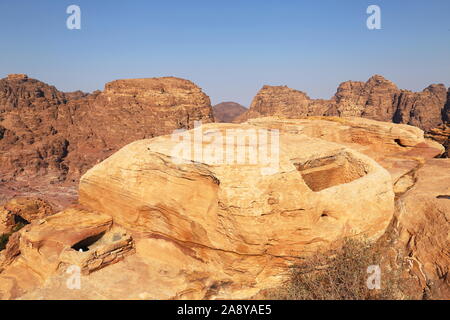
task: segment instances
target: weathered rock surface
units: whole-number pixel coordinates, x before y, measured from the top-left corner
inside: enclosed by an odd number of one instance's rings
[[[207,283],[213,280],[223,285],[216,285],[228,298],[233,290],[225,290],[224,285],[236,287],[238,283],[243,291],[254,292],[280,279],[280,267],[346,236],[366,234],[370,239],[380,237],[392,218],[394,199],[390,174],[371,159],[344,146],[294,133],[283,132],[280,136],[280,154],[279,171],[269,175],[261,175],[261,165],[253,164],[242,165],[217,163],[209,159],[193,162],[192,154],[183,158],[187,163],[177,164],[172,157],[172,150],[177,144],[168,136],[134,142],[90,170],[83,177],[80,184],[80,203],[91,210],[110,214],[117,224],[140,235],[147,242],[157,239],[162,243],[175,244],[187,255],[216,267],[215,276],[205,271],[203,267],[195,272],[206,272],[207,281],[186,296],[200,298],[206,296],[209,289]],[[240,129],[254,130],[259,128],[251,125],[226,125],[210,124],[194,130],[193,134],[203,131],[204,138],[228,134],[227,130]],[[147,259],[157,260],[161,254],[156,247],[146,252]],[[184,283],[177,291],[176,297],[184,296],[180,290],[188,284]],[[245,270],[246,276],[237,282],[236,277]],[[226,278],[218,270],[226,270]]]
[[[0,203],[4,203],[17,197],[22,197],[41,198],[51,203],[55,211],[56,212],[61,211],[71,205],[76,203],[78,188],[73,182],[49,184],[47,176],[43,176],[38,178],[27,181],[12,181],[0,183]]]
[[[394,191],[409,210],[398,215],[400,235],[399,246],[410,248],[410,256],[419,261],[421,268],[427,268],[427,280],[443,283],[448,257],[445,248],[448,237],[448,222],[444,223],[449,182],[445,174],[431,189],[434,171],[448,170],[444,161],[438,165],[427,161],[443,152],[442,146],[425,138],[422,130],[414,127],[359,118],[315,117],[304,119],[258,118],[241,125],[225,124],[208,124],[185,133],[183,137],[197,138],[192,149],[179,148],[179,139],[167,136],[133,142],[95,166],[84,175],[80,183],[80,208],[73,208],[30,225],[14,235],[0,259],[4,269],[0,274],[0,291],[2,298],[45,299],[148,299],[251,298],[261,290],[277,286],[285,278],[287,266],[319,248],[327,248],[346,236],[365,235],[374,240],[379,238],[391,224],[394,213]],[[220,153],[208,152],[228,141],[223,137],[237,135],[233,128],[259,134],[262,129],[279,130],[279,152],[277,165],[259,157],[259,151],[245,153],[242,164]],[[69,275],[64,272],[73,262],[84,269],[80,290],[71,290],[66,284]],[[109,258],[103,252],[114,252],[116,245],[111,242],[118,227],[123,229],[119,247],[126,254],[120,259]],[[417,194],[422,194],[424,207],[412,207]],[[250,140],[236,140],[234,146],[249,146]],[[442,284],[432,288],[440,295],[445,289]],[[271,143],[263,139],[257,141],[270,149]],[[426,201],[435,206],[437,211],[427,210]],[[90,248],[88,252],[77,252],[78,246]],[[194,145],[204,147],[201,156]],[[104,236],[98,240],[91,240],[104,232]],[[418,245],[412,238],[422,239]],[[256,153],[258,161],[252,162]]]
[[[14,198],[0,207],[0,234],[10,233],[18,223],[28,223],[54,214],[54,211],[52,207],[48,202],[38,198]]]
[[[214,118],[216,122],[226,123],[230,123],[238,117],[247,111],[247,108],[237,103],[233,102],[223,102],[213,106],[213,112]]]
[[[407,91],[403,91],[400,95],[397,109],[393,121],[399,123],[405,123],[416,126],[428,131],[446,122],[443,116],[445,106],[447,102],[447,95],[445,86],[441,84],[437,85],[435,84],[428,87],[419,93],[414,93]]]
[[[62,164],[67,152],[68,143],[66,139],[58,134],[54,124],[57,118],[59,107],[65,104],[66,100],[64,93],[60,92],[54,87],[34,79],[30,79],[25,75],[12,75],[0,80],[0,157],[1,181],[5,182],[20,175],[24,177],[34,177],[39,171],[50,176],[58,177],[65,168]],[[67,127],[68,123],[61,123],[62,127]]]
[[[33,222],[14,234],[12,239],[8,242],[7,247],[0,255],[0,269],[4,269],[0,274],[0,298],[5,299],[16,298],[28,291],[43,285],[46,279],[55,274],[60,268],[64,268],[70,262],[73,266],[78,261],[85,261],[82,257],[77,260],[69,254],[72,250],[76,256],[88,256],[89,252],[79,252],[77,245],[81,248],[89,247],[89,244],[111,229],[112,219],[108,215],[90,212],[82,209],[71,208],[55,215]],[[97,262],[92,268],[102,265]]]
[[[81,204],[94,210],[111,214],[115,221],[126,228],[142,232],[155,233],[185,242],[191,242],[243,254],[254,254],[271,253],[278,256],[293,256],[297,252],[307,251],[321,243],[328,243],[348,232],[344,225],[356,232],[375,236],[380,233],[384,221],[389,218],[392,210],[393,198],[390,175],[371,159],[343,146],[295,134],[284,133],[280,137],[279,171],[270,175],[261,174],[262,164],[214,163],[215,159],[194,160],[193,155],[182,155],[187,164],[176,164],[180,159],[172,158],[172,152],[177,146],[177,142],[166,136],[150,140],[143,140],[132,143],[86,173],[81,180],[79,194]],[[205,125],[191,134],[204,134],[205,140],[211,136],[228,135],[233,129],[256,130],[254,125]],[[296,231],[305,222],[297,240],[293,242],[292,235],[284,239],[284,234],[289,227]],[[364,205],[377,199],[371,209],[366,209],[366,217],[356,213],[360,205]],[[273,226],[273,231],[261,232],[268,223]],[[318,224],[321,218],[326,218],[335,217]],[[320,228],[327,228],[327,233],[320,232]],[[281,184],[287,191],[280,193]],[[359,188],[363,188],[365,194],[360,194]],[[220,144],[219,140],[213,143]]]
[[[448,158],[450,155],[450,125],[442,125],[431,130],[427,133],[427,137],[428,137],[434,140],[443,145],[446,151],[445,152],[442,156],[444,158]]]
[[[83,280],[87,288],[97,290],[99,295],[133,298],[249,298],[263,288],[277,285],[283,277],[286,266],[319,248],[332,246],[335,241],[347,236],[364,234],[373,239],[380,237],[393,216],[394,196],[390,174],[373,160],[345,146],[294,132],[280,133],[280,153],[277,171],[261,171],[266,165],[248,163],[240,164],[218,163],[210,158],[197,159],[194,154],[176,155],[172,152],[177,143],[169,136],[137,141],[125,147],[86,173],[80,184],[80,204],[88,211],[81,214],[77,211],[65,212],[52,216],[57,221],[29,227],[21,232],[21,243],[47,243],[48,253],[43,248],[38,251],[59,264],[66,259],[63,250],[101,230],[97,228],[91,233],[70,232],[61,226],[76,222],[65,220],[92,216],[91,212],[101,212],[102,221],[111,221],[131,232],[135,241],[136,253],[115,265],[95,272]],[[74,296],[61,282],[65,275],[51,267],[52,272],[41,277],[47,279],[45,286],[37,280],[29,281],[42,289],[34,291],[22,284],[7,292],[30,292],[23,298]],[[188,133],[201,134],[204,140],[198,143],[206,147],[210,138],[215,135],[217,139],[211,144],[220,145],[219,134],[229,135],[232,129],[259,130],[258,125],[207,124]],[[10,275],[9,270],[30,265],[19,261],[33,261],[33,266],[39,266],[31,250],[19,255],[2,273],[3,277]],[[122,285],[109,294],[107,288],[118,280]],[[126,272],[130,284],[124,284],[121,275]],[[110,277],[100,285],[96,281]],[[111,269],[119,274],[112,278]],[[53,236],[53,229],[62,230]],[[188,161],[179,162],[171,156]],[[108,224],[94,222],[105,228]],[[90,294],[83,289],[81,296]],[[77,224],[80,229],[84,222]]]
[[[264,86],[254,99],[248,112],[236,119],[238,123],[252,118],[270,116],[282,116],[292,118],[297,118],[303,116],[344,116],[362,117],[375,120],[414,125],[427,131],[443,124],[447,119],[449,101],[446,87],[441,84],[432,84],[421,92],[413,92],[399,89],[395,84],[379,75],[375,75],[365,82],[348,81],[340,84],[334,97],[329,100],[312,100],[305,93],[285,87]]]
[[[434,299],[450,299],[450,279],[449,275],[450,261],[450,159],[434,159],[428,161],[414,173],[415,185],[398,200],[398,210],[395,217],[395,227],[399,235],[398,246],[406,252],[413,273],[419,280],[419,285],[424,291],[426,297]]]
[[[253,100],[251,105],[248,111],[235,119],[237,123],[245,121],[252,118],[275,116],[293,118],[299,118],[312,115],[327,115],[325,114],[335,115],[333,101],[321,100],[313,100],[309,98],[306,93],[289,88],[285,86],[264,86],[258,93]]]
[[[408,176],[419,166],[427,160],[438,156],[444,153],[444,147],[432,140],[424,138],[424,132],[418,128],[407,125],[376,121],[362,118],[348,117],[311,117],[304,119],[260,118],[248,120],[250,124],[267,128],[276,129],[280,131],[306,135],[310,137],[319,138],[324,140],[341,144],[365,154],[375,160],[387,170],[391,175],[394,186],[404,177]]]
[[[76,183],[81,175],[91,167],[125,145],[136,140],[169,133],[178,128],[192,128],[194,120],[200,120],[205,123],[214,121],[209,99],[196,85],[189,81],[172,77],[164,78],[119,80],[106,84],[105,90],[87,95],[81,92],[64,93],[51,86],[23,75],[11,75],[0,81],[0,178],[3,185],[22,183],[20,190],[24,188],[23,184],[32,184],[33,180],[40,179],[46,181],[45,185],[65,183],[69,185]]]
[[[394,248],[406,256],[411,267],[410,272],[418,281],[416,298],[446,299],[450,298],[450,288],[448,274],[450,254],[449,248],[450,225],[448,217],[450,213],[450,163],[448,159],[433,159],[441,154],[445,149],[434,141],[424,138],[424,133],[418,128],[405,125],[381,122],[359,118],[313,117],[313,118],[296,120],[261,118],[249,120],[251,124],[307,135],[342,144],[364,153],[374,159],[391,173],[397,200],[395,219],[386,236],[394,241],[395,246],[387,248],[389,255]],[[444,129],[434,130],[434,140],[447,141]],[[439,140],[438,135],[444,137]]]
[[[450,87],[447,94],[447,103],[444,109],[444,120],[448,122],[450,122]]]

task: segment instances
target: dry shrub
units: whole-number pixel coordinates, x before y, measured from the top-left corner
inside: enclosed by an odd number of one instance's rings
[[[384,300],[403,299],[407,298],[403,292],[402,287],[403,280],[402,276],[403,270],[403,263],[394,268],[383,262],[381,253],[377,247],[364,240],[357,240],[347,239],[338,250],[333,250],[323,253],[318,253],[306,259],[301,263],[291,267],[288,281],[274,293],[272,298],[286,300]],[[367,280],[371,274],[367,272],[367,268],[372,265],[379,265],[381,269],[381,289],[368,289]]]

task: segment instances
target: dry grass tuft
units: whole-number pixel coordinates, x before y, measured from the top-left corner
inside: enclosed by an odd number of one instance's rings
[[[382,256],[378,248],[363,240],[345,240],[342,246],[338,249],[323,253],[318,253],[306,259],[303,263],[295,265],[291,268],[288,281],[271,295],[273,299],[292,300],[388,300],[407,299],[402,288],[403,281],[402,276],[404,268],[402,263],[396,269],[382,264]],[[366,282],[371,275],[366,269],[372,265],[380,265],[381,271],[381,284],[380,289],[369,289]]]

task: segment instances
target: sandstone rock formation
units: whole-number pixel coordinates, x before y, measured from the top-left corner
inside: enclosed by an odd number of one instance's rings
[[[258,118],[249,120],[250,124],[267,128],[277,129],[281,131],[305,135],[344,145],[365,154],[375,160],[391,173],[394,190],[401,194],[401,188],[398,184],[403,184],[413,171],[425,161],[441,155],[444,151],[443,146],[430,139],[426,139],[422,130],[408,125],[396,124],[352,117],[310,117],[306,119]]]
[[[310,115],[324,115],[326,114],[335,115],[332,101],[320,100],[313,100],[309,98],[306,93],[289,88],[285,86],[269,86],[265,85],[258,93],[253,100],[251,106],[247,112],[236,118],[234,122],[242,122],[252,118],[255,118],[269,116],[274,116],[294,118],[298,118]]]
[[[446,151],[442,156],[444,158],[448,158],[450,155],[450,124],[448,125],[444,125],[434,128],[427,133],[427,137],[428,137],[434,140],[443,145]]]
[[[35,198],[14,198],[0,207],[0,234],[4,234],[11,233],[18,223],[27,224],[31,222],[54,214],[54,211],[51,205],[47,202],[41,199]]]
[[[415,185],[399,199],[398,208],[395,219],[395,227],[399,235],[398,245],[406,251],[413,272],[419,280],[422,288],[426,289],[425,293],[431,298],[450,299],[450,279],[449,275],[450,261],[450,159],[434,159],[428,161],[414,173]]]
[[[0,81],[0,150],[1,178],[3,182],[7,181],[19,175],[33,177],[40,171],[45,171],[46,174],[57,177],[64,168],[62,164],[67,152],[68,141],[57,134],[57,130],[53,124],[57,117],[59,107],[65,104],[66,100],[64,94],[53,87],[34,79],[30,79],[25,75],[11,75]],[[62,123],[62,127],[67,127],[68,123]]]
[[[399,89],[395,84],[379,75],[375,75],[365,82],[348,81],[340,84],[334,97],[329,100],[312,100],[305,93],[285,87],[264,86],[254,99],[248,112],[240,117],[236,121],[241,122],[251,118],[269,116],[283,116],[291,118],[297,118],[303,116],[347,116],[362,117],[376,120],[413,125],[427,131],[443,124],[447,119],[449,99],[445,86],[441,84],[432,84],[421,92],[413,92]]]
[[[123,260],[128,255],[134,253],[134,243],[131,237],[124,231],[118,228],[111,228],[113,219],[108,215],[90,212],[79,208],[70,208],[55,215],[33,222],[14,235],[0,257],[0,297],[4,299],[17,298],[30,290],[43,286],[46,279],[58,273],[64,273],[68,270],[76,273],[76,266],[81,274],[87,275],[92,272]],[[58,285],[67,287],[67,279]]]
[[[16,196],[30,180],[37,185],[54,181],[46,190],[56,197],[64,181],[69,184],[86,171],[80,182],[79,202],[54,215],[41,200],[19,198],[5,205],[0,214],[5,232],[11,231],[12,217],[18,216],[30,223],[10,237],[5,250],[0,252],[0,299],[44,299],[85,298],[91,299],[250,298],[262,290],[277,286],[286,274],[286,267],[318,249],[328,248],[344,237],[364,235],[375,241],[394,225],[400,236],[396,246],[407,250],[411,263],[411,272],[420,279],[420,287],[440,297],[448,295],[448,223],[449,171],[447,159],[429,160],[445,153],[443,146],[427,138],[422,130],[415,127],[347,116],[354,115],[377,119],[386,117],[433,127],[439,118],[424,116],[423,109],[438,110],[444,90],[442,86],[431,86],[419,94],[399,90],[392,83],[376,75],[366,83],[343,83],[332,101],[311,100],[304,93],[284,87],[265,87],[255,99],[250,110],[241,119],[252,115],[246,124],[214,124],[208,98],[191,82],[174,78],[121,80],[107,84],[104,91],[87,95],[81,92],[65,93],[23,75],[13,75],[0,81],[0,144],[2,173],[0,191],[8,197]],[[82,271],[82,285],[79,291],[67,287],[68,270],[74,266]],[[183,128],[192,129],[194,120],[203,120],[204,126],[173,136],[158,136]],[[28,185],[27,193],[42,193],[38,187]],[[430,131],[445,138],[445,129]],[[281,117],[261,118],[272,113]],[[400,209],[394,212],[395,198]],[[251,147],[256,140],[261,149]],[[304,119],[285,119],[285,115]],[[318,112],[321,116],[305,117]]]
[[[193,122],[198,119],[205,123],[214,121],[209,99],[196,85],[189,81],[170,77],[166,78],[119,80],[106,84],[105,90],[87,95],[81,92],[67,93],[60,92],[54,87],[23,75],[11,75],[0,81],[0,176],[3,186],[7,184],[20,191],[42,185],[52,186],[64,183],[75,185],[81,175],[91,167],[125,145],[136,140],[169,133],[176,129],[193,127]],[[10,191],[2,190],[5,194]]]
[[[449,254],[450,236],[450,225],[448,217],[450,210],[450,172],[448,159],[433,159],[440,156],[444,149],[432,140],[426,139],[420,129],[405,125],[398,125],[359,118],[315,117],[297,120],[265,118],[251,119],[249,123],[260,126],[274,128],[293,133],[303,134],[342,144],[370,156],[390,172],[397,198],[396,211],[393,222],[384,235],[395,244],[384,248],[386,257],[391,254],[393,249],[397,254],[406,254],[413,278],[418,280],[415,298],[449,299],[450,295],[448,272],[450,265]]]
[[[371,237],[379,236],[390,219],[393,211],[393,196],[391,178],[389,174],[371,159],[343,146],[295,134],[283,133],[280,137],[279,169],[272,174],[264,175],[261,170],[268,169],[262,164],[242,164],[226,162],[215,158],[193,159],[194,154],[171,155],[178,143],[168,136],[134,142],[85,173],[80,183],[79,203],[92,210],[111,214],[115,222],[128,229],[146,233],[150,236],[160,236],[185,243],[233,252],[239,255],[266,255],[293,257],[309,251],[347,235],[364,233]],[[203,146],[223,148],[219,138],[212,142],[205,142],[210,137],[229,137],[235,129],[246,130],[256,130],[254,125],[214,125],[203,126],[191,133],[204,135],[204,141],[194,142],[194,149]],[[265,225],[271,225],[271,229],[263,230]],[[177,164],[180,159],[189,163]]]
[[[213,106],[213,112],[216,122],[227,123],[231,123],[235,119],[242,114],[247,111],[247,108],[237,103],[233,102],[223,102]]]
[[[450,122],[450,87],[447,94],[447,103],[444,109],[444,114],[443,116],[445,121]]]
[[[250,153],[244,157],[246,163],[219,163],[215,157],[198,159],[195,153],[172,153],[177,143],[170,135],[134,142],[92,168],[83,177],[80,184],[80,208],[73,208],[25,227],[11,241],[3,254],[4,270],[0,275],[2,298],[110,298],[250,298],[262,289],[277,286],[286,274],[286,266],[317,249],[331,246],[342,237],[364,234],[373,239],[380,237],[388,226],[394,213],[393,176],[371,159],[354,149],[370,154],[381,152],[384,156],[415,159],[430,156],[443,151],[423,138],[423,132],[416,128],[361,119],[332,118],[328,119],[288,120],[270,118],[253,120],[246,125],[208,124],[186,133],[191,136],[200,134],[204,140],[197,142],[207,148],[220,145],[220,134],[235,134],[233,129],[247,130],[280,129],[279,166],[276,171],[265,171],[267,164],[252,163]],[[106,232],[106,240],[112,226],[122,228],[132,236],[134,245],[130,246],[124,236],[120,249],[133,254],[112,266],[108,265],[109,258],[98,251],[94,237]],[[75,293],[66,287],[67,276],[63,269],[73,263],[83,267],[87,274],[82,279],[82,288]],[[77,245],[90,248],[89,252],[76,252]],[[106,245],[108,253],[115,250]],[[108,266],[97,271],[96,266]],[[404,173],[409,170],[400,166]],[[237,144],[246,145],[244,140]]]
[[[373,239],[379,238],[391,224],[394,211],[394,190],[408,210],[396,214],[399,232],[402,236],[397,245],[409,249],[411,261],[420,261],[411,267],[413,273],[426,269],[426,286],[433,281],[439,285],[429,287],[436,292],[445,292],[446,254],[448,224],[445,220],[448,185],[448,177],[443,175],[440,183],[425,191],[436,165],[427,161],[443,152],[442,146],[425,138],[422,130],[413,127],[358,118],[319,117],[298,120],[270,118],[253,119],[247,125],[209,124],[183,134],[184,139],[197,137],[193,145],[206,147],[200,156],[195,150],[177,149],[180,141],[169,136],[134,142],[95,166],[84,175],[80,184],[80,207],[73,207],[53,216],[35,221],[12,236],[0,258],[3,270],[0,274],[0,290],[2,298],[45,299],[113,298],[152,299],[185,298],[250,298],[262,290],[277,286],[287,273],[285,267],[319,248],[327,248],[342,237],[364,234]],[[266,171],[268,163],[252,163],[252,153],[245,153],[244,162],[229,161],[205,150],[224,145],[220,137],[236,134],[234,130],[279,130],[279,164],[274,171]],[[83,273],[81,290],[72,290],[66,286],[68,275],[65,270],[72,265],[80,267]],[[420,195],[423,199],[421,207],[414,206],[414,200]],[[237,145],[249,147],[250,140],[238,140]],[[258,140],[268,147],[274,140]],[[430,212],[427,202],[436,209]],[[383,169],[371,157],[388,169]]]

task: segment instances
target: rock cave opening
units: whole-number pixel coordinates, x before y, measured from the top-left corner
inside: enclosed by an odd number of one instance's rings
[[[366,170],[363,164],[350,156],[351,155],[345,153],[317,159],[311,160],[304,163],[295,163],[294,165],[301,174],[303,179],[309,188],[314,192],[318,192],[331,187],[351,182],[360,178],[367,174]]]
[[[91,236],[80,241],[73,245],[71,248],[76,251],[81,252],[86,252],[90,250],[90,247],[96,243],[104,236],[105,232],[103,232],[97,235]]]
[[[22,217],[16,214],[15,216],[14,214],[14,221],[15,225],[20,225],[24,226],[29,224],[31,223]]]
[[[403,147],[408,147],[402,143],[400,139],[394,139],[394,141],[398,146]]]

